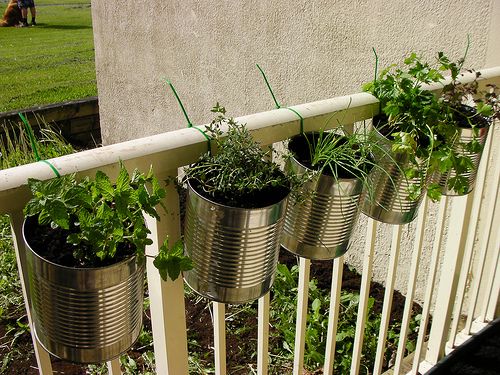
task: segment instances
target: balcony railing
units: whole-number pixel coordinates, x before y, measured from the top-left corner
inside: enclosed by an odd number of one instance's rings
[[[444,197],[440,202],[419,332],[411,373],[425,372],[450,350],[498,316],[498,303],[500,288],[499,250],[500,246],[500,227],[499,192],[500,165],[498,158],[500,140],[492,125],[484,151],[475,190],[467,196],[450,198]],[[80,176],[93,174],[100,169],[115,178],[119,159],[130,169],[148,170],[151,164],[160,181],[178,175],[178,168],[194,162],[206,149],[206,140],[200,132],[189,128],[112,145],[50,160],[61,175],[77,172]],[[148,256],[147,265],[157,374],[179,375],[188,373],[188,359],[183,280],[163,282]],[[45,180],[53,177],[53,171],[44,163],[36,163],[0,171],[0,212],[10,214],[22,287],[30,324],[31,318],[27,295],[26,264],[21,229],[23,218],[22,210],[30,195],[26,185],[29,177]],[[378,113],[378,101],[366,92],[291,107],[302,115],[304,130],[319,130],[329,119],[331,123],[350,124],[370,119]],[[299,118],[291,111],[284,108],[238,118],[261,144],[270,145],[299,133]],[[365,248],[351,374],[357,374],[359,370],[373,261],[377,245],[377,222],[369,218],[366,230]],[[418,215],[399,344],[394,367],[394,374],[406,373],[402,370],[405,343],[409,328],[409,322],[429,210],[425,199]],[[381,373],[402,236],[406,226],[392,226],[392,242],[387,274],[385,295],[375,363],[373,373]],[[166,237],[176,239],[180,237],[180,223],[178,192],[168,184],[165,204],[170,214],[161,216],[161,221],[149,220],[153,243],[147,249],[148,255],[155,255]],[[310,260],[300,258],[294,365],[293,374],[302,374],[307,310]],[[332,375],[335,353],[335,342],[343,261],[343,257],[334,260],[324,373]],[[258,301],[258,374],[268,374],[269,319],[270,299],[268,293]],[[225,335],[225,304],[214,303],[215,374],[226,374]],[[52,374],[50,357],[43,347],[33,339],[40,374]],[[482,70],[480,84],[494,83],[500,86],[500,67]],[[115,360],[108,363],[109,374],[120,374],[120,363]],[[427,343],[424,337],[432,315],[432,323]],[[465,325],[459,333],[459,323],[465,314]],[[463,81],[473,80],[472,76],[464,76]],[[462,308],[467,298],[468,309]]]

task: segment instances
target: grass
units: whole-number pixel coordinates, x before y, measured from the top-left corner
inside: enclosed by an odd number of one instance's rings
[[[38,26],[26,28],[5,27],[0,29],[0,88],[0,112],[25,108],[37,105],[49,104],[97,95],[90,0],[36,0]],[[0,0],[0,8],[3,15],[7,0]]]

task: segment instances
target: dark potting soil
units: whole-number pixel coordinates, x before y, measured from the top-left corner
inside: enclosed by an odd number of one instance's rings
[[[191,182],[191,187],[200,195],[209,200],[222,205],[240,208],[250,209],[253,208],[263,208],[277,203],[284,199],[288,195],[290,191],[289,187],[279,186],[267,186],[259,191],[252,190],[244,191],[238,196],[232,196],[230,197],[225,194],[208,195],[202,188],[201,184],[195,182]]]
[[[454,108],[453,117],[454,120],[460,128],[472,128],[472,126],[479,128],[483,128],[489,125],[488,119],[478,114],[475,108],[464,104],[463,104],[458,108]]]
[[[378,115],[373,118],[373,126],[382,136],[390,141],[394,141],[394,137],[393,134],[400,132],[405,130],[388,123],[388,117],[385,115]],[[419,131],[417,135],[416,141],[420,148],[427,148],[430,143],[428,136]]]
[[[24,230],[25,236],[31,248],[34,252],[48,261],[62,266],[74,268],[88,268],[103,267],[118,263],[123,260],[127,259],[135,253],[135,247],[129,243],[119,244],[115,258],[102,260],[95,256],[95,251],[89,246],[84,243],[78,245],[79,251],[88,254],[87,259],[83,260],[79,260],[74,257],[73,253],[77,246],[67,243],[67,236],[76,231],[76,226],[72,223],[69,231],[61,228],[51,228],[50,225],[39,225],[37,217],[28,217],[25,223]]]
[[[245,375],[249,373],[248,363],[256,363],[255,355],[257,344],[257,315],[240,312],[241,305],[227,306],[227,317],[226,325],[228,329],[226,335],[227,362],[229,371],[232,375]],[[186,310],[188,345],[190,355],[195,355],[208,366],[213,366],[214,360],[213,349],[214,343],[212,319],[210,305],[207,300],[191,297],[185,298]],[[18,346],[23,354],[19,359],[12,363],[6,371],[4,375],[33,375],[38,374],[31,341],[29,334],[23,334],[18,340]],[[313,261],[311,265],[311,278],[316,278],[318,287],[327,290],[331,288],[332,262],[326,261]],[[86,373],[85,366],[64,361],[56,358],[52,358],[54,373],[70,375],[82,375]],[[350,292],[358,292],[361,281],[361,276],[344,265],[343,273],[342,288]],[[127,353],[136,363],[139,370],[144,367],[144,359],[141,355],[145,352],[154,350],[152,345],[143,345],[136,343]],[[404,296],[395,291],[392,306],[391,321],[401,321],[405,301]],[[382,285],[371,282],[370,295],[375,298],[374,310],[379,313],[382,309],[382,303],[385,290]],[[282,248],[280,252],[280,263],[285,264],[289,267],[298,264],[296,256]],[[0,337],[2,337],[8,325],[17,324],[13,321],[0,321]],[[146,311],[144,317],[144,325],[148,330],[151,326],[150,313]],[[0,345],[0,358],[8,353],[8,345]],[[418,313],[422,310],[419,305],[413,304],[414,312]],[[305,374],[322,374],[321,370],[313,372],[305,372]],[[280,342],[271,342],[270,346],[283,344]],[[257,309],[257,300],[251,306]],[[27,323],[26,318],[22,318],[22,322]],[[194,370],[193,374],[203,374]],[[291,374],[291,370],[283,372]]]

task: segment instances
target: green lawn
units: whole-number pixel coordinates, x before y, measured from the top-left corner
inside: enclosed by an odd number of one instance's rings
[[[0,28],[0,112],[76,99],[97,95],[90,0],[36,0],[38,26],[26,28]],[[7,1],[0,0],[0,10],[3,15]],[[29,14],[28,21],[32,20]]]

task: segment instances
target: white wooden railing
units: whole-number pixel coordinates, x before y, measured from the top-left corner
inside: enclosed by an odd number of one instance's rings
[[[499,264],[500,240],[499,178],[500,174],[500,138],[492,125],[484,152],[476,187],[468,196],[442,199],[439,208],[425,295],[421,324],[411,374],[429,369],[450,350],[497,316],[500,287],[500,268]],[[115,178],[119,159],[130,169],[148,170],[150,164],[161,181],[178,174],[178,168],[193,162],[206,150],[206,140],[199,131],[189,128],[86,151],[50,160],[61,175],[77,172],[81,175],[93,175],[98,168]],[[183,281],[162,282],[149,257],[147,267],[157,374],[181,375],[188,373],[188,360]],[[44,163],[36,163],[0,171],[0,212],[10,215],[23,293],[27,302],[24,248],[21,232],[23,218],[22,209],[30,196],[26,184],[29,177],[45,180],[53,177],[53,171]],[[319,130],[329,118],[331,123],[350,124],[368,119],[378,113],[377,100],[366,92],[291,107],[304,117],[303,127],[306,131]],[[242,117],[237,120],[245,123],[256,139],[264,145],[270,145],[299,133],[299,120],[292,111],[283,108]],[[377,244],[377,222],[368,219],[359,306],[352,362],[351,374],[357,374],[359,370],[373,261]],[[404,348],[409,327],[409,321],[429,210],[427,199],[420,208],[415,236],[399,344],[394,369],[395,374],[405,373],[402,369]],[[401,236],[408,226],[392,226],[393,233],[377,352],[373,373],[377,374],[381,372],[401,243]],[[148,223],[154,243],[147,250],[148,255],[155,255],[166,237],[174,240],[180,237],[179,200],[175,187],[166,185],[167,195],[165,201],[168,211],[159,222],[150,219]],[[293,374],[302,374],[310,260],[300,259],[295,352]],[[335,352],[335,339],[338,316],[343,257],[334,260],[324,373],[332,375]],[[258,316],[258,374],[268,374],[269,294],[259,299]],[[225,305],[214,302],[215,374],[226,374],[225,335]],[[50,355],[34,339],[34,346],[40,375],[52,374]],[[481,71],[481,84],[494,83],[500,86],[500,66]],[[119,361],[108,362],[109,374],[120,374]],[[428,342],[424,342],[430,315],[433,319]],[[464,329],[458,332],[459,320],[464,314],[467,318]],[[467,295],[468,309],[462,308]],[[31,321],[29,305],[26,304],[30,325]],[[471,80],[473,76],[465,76],[463,81]],[[440,90],[438,85],[429,89]],[[424,343],[428,347],[424,354]]]

